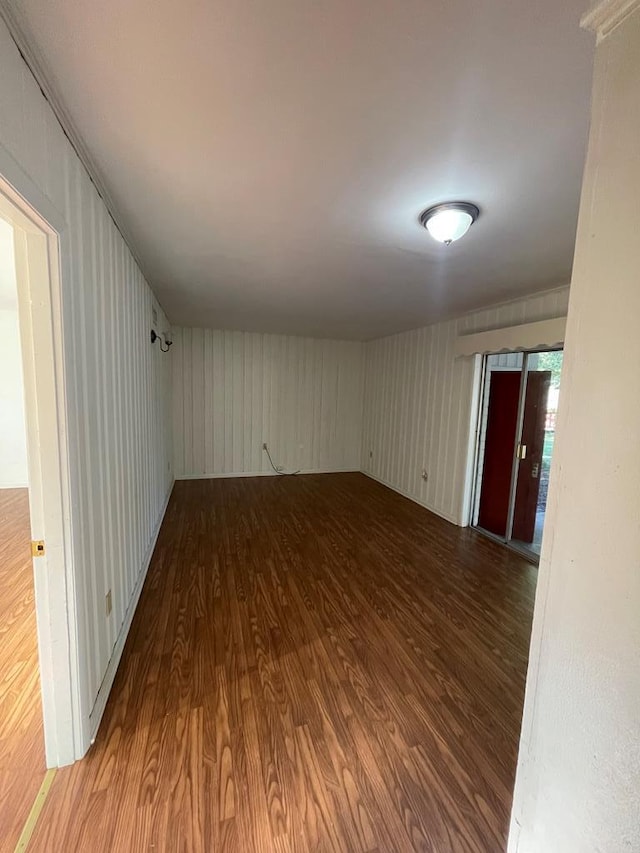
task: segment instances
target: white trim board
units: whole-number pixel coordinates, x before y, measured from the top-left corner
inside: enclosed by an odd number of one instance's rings
[[[33,559],[34,588],[46,764],[50,767],[73,763],[82,739],[82,722],[77,632],[77,607],[71,548],[70,484],[67,444],[66,380],[64,366],[59,241],[59,232],[38,213],[26,199],[23,185],[12,186],[3,172],[0,181],[0,213],[13,227],[26,421],[31,538],[46,542],[44,555]],[[0,146],[0,167],[11,164]]]
[[[345,473],[359,473],[364,475],[419,505],[445,520],[457,526],[465,526],[453,517],[439,511],[429,504],[418,499],[381,478],[361,469],[351,468],[346,469],[324,470],[304,470],[297,473],[301,475],[314,474],[323,474],[327,475]],[[244,472],[240,473],[230,473],[207,475],[184,475],[176,477],[176,481],[219,479],[232,479],[267,476],[272,477],[284,476],[271,472]]]
[[[393,485],[387,481],[371,473],[361,469],[359,473],[364,475],[408,499],[426,509],[446,521],[460,527],[468,526],[461,524],[459,520],[438,510],[432,506],[401,489]]]
[[[206,474],[192,474],[178,475],[175,477],[176,481],[218,479],[229,479],[259,477],[270,477],[293,476],[293,472],[284,471],[280,473],[276,473],[272,471],[261,471],[259,472],[216,473]],[[357,468],[342,468],[340,469],[318,469],[300,470],[295,475],[326,474],[349,473],[363,473]]]
[[[640,8],[640,0],[602,0],[593,6],[582,18],[580,24],[582,28],[596,33],[598,43],[608,36],[613,30],[635,11]]]
[[[467,356],[505,351],[529,350],[543,348],[552,348],[563,344],[565,335],[566,317],[552,319],[489,330],[475,333],[459,335],[455,344],[455,356]]]
[[[113,684],[126,643],[139,600],[162,526],[173,489],[174,481],[168,491],[149,545],[134,589],[102,682],[92,709],[89,715],[91,745],[94,742]]]

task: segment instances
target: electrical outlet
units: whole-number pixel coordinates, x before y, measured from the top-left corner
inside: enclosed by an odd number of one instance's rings
[[[421,475],[423,480],[426,482],[428,481],[428,473],[425,468],[424,470],[423,468]]]
[[[111,614],[112,610],[112,594],[111,590],[109,590],[106,596],[106,614],[107,618]]]

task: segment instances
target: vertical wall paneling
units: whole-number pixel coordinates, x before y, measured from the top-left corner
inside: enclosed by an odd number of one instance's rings
[[[173,380],[174,465],[176,477],[201,477],[240,474],[267,474],[272,471],[261,444],[266,441],[276,464],[288,470],[319,471],[356,470],[360,468],[363,386],[363,344],[359,343],[265,334],[179,328],[173,330]]]
[[[473,372],[471,360],[453,358],[453,343],[457,334],[566,314],[567,289],[542,294],[419,330],[365,344],[235,332],[177,329],[170,355],[149,344],[153,295],[4,26],[0,24],[0,147],[67,224],[60,234],[60,250],[72,522],[73,586],[77,611],[82,713],[89,716],[101,694],[92,719],[97,720],[109,686],[110,665],[118,656],[174,475],[197,476],[270,472],[261,442],[268,441],[276,462],[287,469],[324,470],[362,469],[455,522],[461,521]],[[105,594],[112,589],[113,613],[106,617]],[[159,332],[168,330],[168,322],[157,305]],[[419,474],[424,466],[430,474],[426,483]]]
[[[16,48],[4,23],[0,23],[0,154],[24,179],[23,195],[46,217],[38,202],[55,210],[66,226],[60,230],[60,261],[66,388],[73,568],[72,589],[77,613],[80,672],[80,710],[85,731],[97,723],[124,638],[172,482],[170,408],[172,355],[165,355],[148,343],[154,298],[122,238]],[[168,322],[157,305],[160,331],[169,330]],[[112,591],[112,614],[106,616],[105,595]]]
[[[465,523],[468,503],[468,465],[475,369],[474,358],[455,358],[455,341],[459,334],[477,332],[567,315],[568,286],[469,314],[455,320],[369,342],[365,346],[364,407],[361,470],[369,474],[455,523]],[[425,483],[421,475],[424,467],[429,477]]]

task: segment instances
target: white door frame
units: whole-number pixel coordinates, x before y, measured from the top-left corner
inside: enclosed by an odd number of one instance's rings
[[[72,763],[86,751],[86,734],[82,720],[75,578],[72,556],[71,495],[68,452],[59,239],[65,228],[64,219],[0,145],[0,215],[13,224],[25,398],[32,540],[44,540],[44,555],[33,558],[34,580],[46,761],[48,768]]]

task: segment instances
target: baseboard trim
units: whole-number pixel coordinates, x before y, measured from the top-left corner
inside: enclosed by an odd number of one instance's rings
[[[101,722],[126,642],[152,557],[166,512],[175,481],[172,481],[171,486],[168,491],[149,545],[120,630],[95,701],[89,716],[90,743],[85,745],[84,753],[86,753],[94,740]]]
[[[108,665],[89,718],[91,744],[94,740],[102,719],[133,619],[169,502],[174,483],[168,491],[148,548],[147,552]],[[431,506],[381,478],[361,469],[352,468],[342,469],[304,470],[299,474],[360,473],[403,496],[456,526],[462,526],[459,521]],[[270,476],[281,476],[271,472],[239,472],[235,473],[178,475],[174,482],[180,480],[216,479]],[[90,744],[87,744],[84,753],[88,750]]]
[[[448,514],[444,513],[426,502],[422,501],[409,493],[401,489],[387,481],[367,471],[360,469],[361,473],[379,483],[428,510],[443,519],[457,526],[462,527],[467,526],[462,524],[459,520]]]
[[[176,475],[176,481],[187,480],[221,479],[234,478],[265,477],[273,477],[282,476],[287,473],[277,474],[272,471],[262,471],[260,472],[245,472],[223,473],[189,474]],[[348,467],[349,468],[326,469],[304,469],[296,473],[303,475],[310,474],[356,473],[359,473],[360,468]]]

